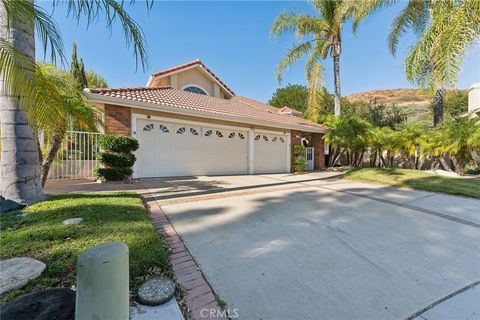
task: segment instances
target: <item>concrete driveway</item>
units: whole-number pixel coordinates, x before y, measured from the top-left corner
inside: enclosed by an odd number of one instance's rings
[[[331,173],[314,173],[306,175],[277,175],[156,179],[142,181],[153,194],[203,271],[215,291],[231,311],[236,308],[240,319],[359,319],[378,320],[416,318],[425,310],[480,280],[480,201],[425,192],[398,189],[339,180]],[[448,319],[463,319],[476,312],[470,319],[479,319],[478,307],[470,304],[449,312]],[[437,320],[425,317],[417,319]]]

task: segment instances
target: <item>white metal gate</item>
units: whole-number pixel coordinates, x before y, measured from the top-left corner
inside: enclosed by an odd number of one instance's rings
[[[310,171],[314,170],[314,148],[312,147],[307,147],[306,150],[306,156],[307,166],[307,170]]]
[[[48,177],[50,179],[91,179],[95,178],[94,171],[98,164],[97,161],[97,153],[99,152],[98,141],[100,133],[91,132],[67,131],[65,138],[50,169]]]

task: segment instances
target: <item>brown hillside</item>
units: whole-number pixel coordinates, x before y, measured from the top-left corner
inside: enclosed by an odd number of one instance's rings
[[[396,104],[400,106],[410,106],[414,105],[425,106],[429,104],[431,99],[427,92],[416,89],[408,89],[402,88],[400,89],[392,89],[372,90],[364,92],[352,94],[346,97],[350,102],[361,101],[369,102],[373,105],[387,104],[388,105],[392,104]]]

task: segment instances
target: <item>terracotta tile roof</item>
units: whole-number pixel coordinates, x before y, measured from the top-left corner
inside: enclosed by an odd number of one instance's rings
[[[155,77],[173,72],[197,65],[201,66],[204,70],[217,80],[224,88],[225,89],[235,97],[235,93],[218,77],[204,64],[198,59],[183,64],[166,69],[152,73],[152,77]]]
[[[170,87],[134,87],[136,88],[96,89],[85,89],[95,101],[95,95],[116,98],[159,105],[164,105],[186,110],[191,110],[208,114],[216,114],[235,118],[247,118],[277,124],[299,126],[312,129],[325,129],[322,125],[311,122],[302,118],[290,115],[279,114],[279,109],[245,97],[235,97],[232,99],[223,99],[174,89]]]

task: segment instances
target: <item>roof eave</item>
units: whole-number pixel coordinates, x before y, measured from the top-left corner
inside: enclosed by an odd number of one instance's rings
[[[84,94],[94,102],[99,103],[109,103],[129,107],[138,108],[155,111],[162,111],[174,114],[192,116],[196,116],[209,119],[213,119],[239,123],[248,123],[263,126],[281,129],[296,130],[307,132],[320,133],[326,133],[328,129],[319,127],[312,127],[300,125],[288,124],[282,124],[275,122],[249,118],[225,115],[221,114],[185,109],[172,105],[152,103],[149,103],[141,101],[136,101],[113,97],[105,96],[85,91]]]
[[[175,70],[173,70],[169,72],[163,74],[155,75],[155,73],[151,74],[148,81],[146,86],[149,87],[151,86],[153,82],[157,77],[161,78],[169,76],[185,71],[196,68],[198,68],[204,72],[211,78],[232,97],[236,96],[235,95],[235,94],[232,89],[231,89],[219,80],[218,80],[216,75],[212,74],[213,72],[207,70],[207,67],[200,62]]]

